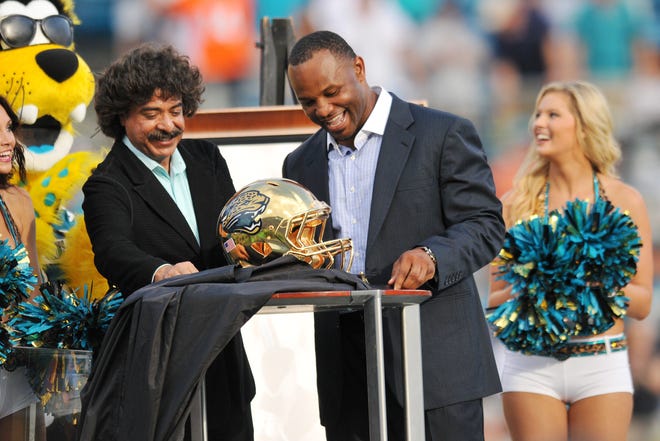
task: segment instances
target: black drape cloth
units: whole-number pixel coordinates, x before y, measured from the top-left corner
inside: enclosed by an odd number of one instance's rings
[[[244,324],[277,292],[329,291],[369,289],[359,277],[337,270],[316,270],[288,255],[260,267],[242,268],[227,266],[178,277],[147,286],[133,293],[120,307],[105,336],[102,346],[94,356],[92,372],[81,394],[82,408],[78,433],[80,441],[171,441],[181,437],[196,387],[209,365]]]

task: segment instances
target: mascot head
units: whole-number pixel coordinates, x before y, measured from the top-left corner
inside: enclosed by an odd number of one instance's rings
[[[108,288],[107,283],[94,268],[91,248],[77,200],[80,188],[92,169],[100,160],[100,154],[88,151],[70,152],[75,136],[73,125],[85,119],[86,110],[93,97],[95,81],[89,66],[74,50],[74,25],[79,23],[72,0],[0,0],[0,93],[6,97],[22,121],[17,136],[26,146],[26,166],[28,173],[28,182],[22,183],[29,192],[34,204],[37,229],[37,248],[41,265],[50,280],[64,280],[75,290],[93,286],[95,293],[105,293]]]
[[[94,78],[89,66],[74,50],[73,27],[80,22],[73,11],[73,0],[0,0],[0,93],[5,96],[21,119],[21,127],[18,136],[26,146],[26,166],[29,171],[44,172],[69,153],[73,143],[74,135],[73,122],[81,122],[85,117],[87,107],[93,97],[94,87]]]

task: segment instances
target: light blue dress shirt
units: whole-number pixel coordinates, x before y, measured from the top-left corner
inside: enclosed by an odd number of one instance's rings
[[[382,88],[375,88],[379,95],[374,108],[364,125],[354,138],[355,150],[339,144],[329,133],[327,139],[330,204],[332,209],[332,227],[336,238],[351,238],[353,243],[354,258],[351,272],[358,274],[365,271],[366,248],[375,173],[380,149],[392,102],[392,96]]]
[[[179,151],[175,150],[170,160],[170,174],[157,162],[152,159],[136,148],[126,136],[124,136],[123,142],[136,156],[153,174],[171,197],[183,215],[190,227],[198,243],[199,243],[199,234],[186,171],[186,165]]]

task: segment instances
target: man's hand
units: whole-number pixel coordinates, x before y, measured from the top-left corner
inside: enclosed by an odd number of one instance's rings
[[[392,274],[390,279],[387,283],[395,289],[416,289],[426,282],[434,277],[436,269],[436,265],[428,254],[421,248],[417,248],[407,251],[402,254],[393,265]]]
[[[189,261],[181,262],[172,265],[166,265],[157,270],[154,276],[154,282],[180,275],[191,274],[199,272],[197,268]]]

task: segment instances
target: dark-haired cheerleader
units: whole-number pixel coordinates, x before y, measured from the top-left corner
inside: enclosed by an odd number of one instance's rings
[[[18,303],[38,293],[34,288],[38,281],[39,267],[37,259],[36,244],[35,218],[33,205],[29,195],[24,189],[12,184],[11,178],[16,170],[22,180],[26,175],[22,144],[16,142],[14,132],[19,122],[17,116],[4,97],[0,96],[0,317],[3,324],[0,328],[0,436],[4,441],[24,440],[26,436],[28,406],[38,400],[21,369],[10,371],[3,366],[13,347],[9,339],[9,333],[3,325]],[[43,439],[43,415],[39,414],[37,439]]]

